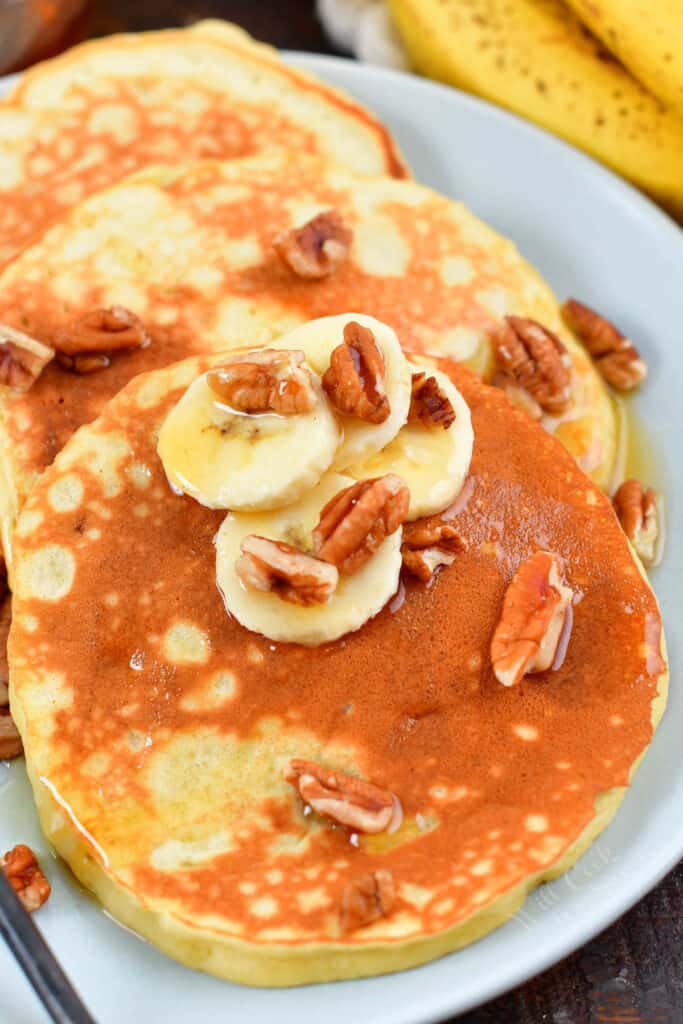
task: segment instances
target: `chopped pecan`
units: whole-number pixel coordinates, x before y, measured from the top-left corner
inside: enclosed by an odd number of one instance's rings
[[[34,853],[27,845],[18,844],[0,859],[0,867],[23,906],[29,912],[33,912],[43,905],[51,894],[51,886],[41,870]]]
[[[109,365],[109,356],[115,352],[145,348],[150,344],[150,337],[140,319],[133,313],[121,306],[100,308],[74,320],[66,327],[56,333],[54,343],[60,364],[66,369],[81,374],[96,372]]]
[[[570,376],[568,366],[569,360],[564,345],[555,334],[532,319],[506,315],[503,323],[497,327],[491,336],[494,353],[500,369],[531,395],[547,413],[557,414],[567,411],[570,399]]]
[[[8,684],[9,680],[9,672],[7,658],[7,642],[11,620],[11,597],[7,594],[0,608],[0,760],[9,760],[20,756],[23,751],[22,741],[10,713]]]
[[[288,544],[249,534],[241,543],[241,555],[235,566],[238,576],[248,588],[272,593],[291,603],[303,606],[325,603],[330,599],[337,585],[338,573],[335,567]]]
[[[77,374],[82,375],[90,374],[99,371],[108,367],[111,362],[110,357],[103,353],[82,353],[72,356],[65,355],[64,353],[57,353],[57,362],[65,369]]]
[[[348,882],[344,888],[341,899],[341,926],[344,931],[354,930],[368,925],[382,917],[387,916],[391,913],[395,899],[395,888],[393,875],[390,869],[380,868]]]
[[[645,565],[652,565],[656,559],[658,537],[659,533],[657,495],[651,487],[645,490],[637,479],[630,479],[623,482],[617,490],[612,499],[615,511],[625,533],[639,556]]]
[[[451,565],[459,551],[464,550],[464,545],[454,526],[434,517],[429,519],[424,519],[404,525],[403,540],[401,551],[405,568],[424,582],[428,582],[439,567]]]
[[[435,377],[429,376],[424,372],[412,374],[412,383],[411,400],[408,417],[408,422],[420,422],[428,427],[440,427],[447,430],[455,422],[456,416],[451,402],[443,390],[439,385]]]
[[[305,358],[304,353],[298,350],[282,350],[264,349],[248,353],[209,372],[206,377],[209,387],[218,398],[233,408],[246,413],[258,413],[273,412],[283,415],[294,415],[310,411],[315,403],[315,393],[310,373],[303,364]]]
[[[496,678],[505,686],[517,685],[525,674],[544,671],[552,667],[561,641],[573,592],[561,582],[559,560],[555,555],[545,551],[538,551],[520,565],[505,594],[502,613],[491,642],[491,658]]]
[[[285,777],[298,791],[303,801],[317,813],[358,832],[377,834],[390,828],[400,811],[400,806],[391,792],[359,778],[329,769],[310,761],[294,758],[290,763]]]
[[[55,354],[54,349],[7,325],[0,324],[0,385],[9,387],[22,392],[27,392],[40,375],[45,367],[53,358]]]
[[[618,390],[630,390],[639,385],[646,376],[647,368],[638,351],[631,341],[622,334],[611,322],[591,308],[570,297],[561,308],[563,318],[572,331],[577,335],[593,358],[596,366],[606,381]]]
[[[340,412],[376,424],[384,422],[390,416],[390,405],[385,386],[385,368],[384,359],[371,330],[352,320],[344,326],[343,342],[333,350],[328,368],[322,378],[323,387],[335,408]]]
[[[346,226],[339,212],[334,208],[320,213],[300,227],[280,232],[273,240],[273,245],[278,255],[293,272],[300,277],[310,279],[322,278],[334,272],[347,258],[353,236],[351,229]]]
[[[409,490],[402,480],[394,474],[388,474],[383,477],[358,482],[342,490],[329,501],[321,511],[320,520],[313,533],[314,551],[318,557],[335,565],[341,574],[351,575],[360,569],[376,551],[384,540],[401,526],[407,516],[410,498]]]

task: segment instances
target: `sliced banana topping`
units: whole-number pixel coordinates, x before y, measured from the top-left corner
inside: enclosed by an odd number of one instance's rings
[[[354,313],[316,319],[294,330],[277,340],[278,348],[296,348],[305,353],[307,363],[323,380],[326,392],[342,424],[343,438],[331,468],[341,471],[385,447],[405,423],[410,405],[411,387],[411,370],[394,331],[385,324],[369,316]]]
[[[224,363],[196,379],[167,417],[160,431],[158,451],[171,484],[207,507],[241,510],[272,509],[296,500],[319,481],[332,462],[340,441],[340,428],[315,373],[304,363],[304,354],[285,345],[285,351],[267,349],[228,354]]]
[[[462,488],[470,467],[474,438],[469,407],[451,380],[442,371],[412,366],[410,371],[415,381],[414,395],[408,420],[395,437],[380,451],[348,467],[348,473],[356,479],[375,477],[391,472],[399,476],[410,489],[410,506],[407,519],[412,520],[441,512],[453,503]]]
[[[216,566],[217,582],[227,609],[243,626],[276,641],[316,645],[331,641],[357,629],[379,612],[397,590],[401,565],[401,527],[395,525],[397,516],[390,507],[401,492],[391,482],[389,500],[384,488],[374,492],[374,499],[366,502],[363,523],[356,517],[352,525],[356,548],[360,549],[371,533],[375,538],[371,553],[351,575],[344,574],[345,565],[337,576],[336,586],[331,586],[337,570],[333,564],[314,555],[313,533],[320,523],[322,513],[340,494],[358,485],[350,477],[329,473],[299,501],[277,511],[248,513],[229,512],[216,537]],[[333,549],[332,554],[349,553],[349,534],[342,534],[343,544]],[[261,544],[263,540],[277,543],[279,559],[272,559],[272,547]],[[384,524],[381,530],[376,527],[379,518]],[[387,535],[386,526],[395,528]],[[251,564],[245,565],[245,555]]]
[[[380,611],[397,589],[402,564],[424,582],[454,561],[460,544],[453,527],[440,521],[402,546],[403,523],[442,514],[458,497],[471,463],[473,436],[469,407],[444,372],[409,364],[391,327],[360,313],[313,320],[276,340],[277,348],[233,350],[192,383],[162,424],[157,448],[171,485],[209,507],[229,510],[216,538],[217,582],[227,609],[243,626],[274,640],[318,646],[357,629]]]

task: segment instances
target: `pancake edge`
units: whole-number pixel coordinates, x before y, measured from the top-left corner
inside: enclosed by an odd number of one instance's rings
[[[40,62],[21,74],[20,78],[0,104],[0,109],[12,108],[30,113],[34,111],[33,105],[24,103],[25,94],[30,94],[32,82],[39,80],[46,69],[65,67],[82,56],[95,55],[103,49],[118,45],[141,49],[146,41],[183,45],[188,42],[206,45],[254,62],[284,76],[289,82],[307,91],[313,91],[327,99],[341,114],[354,117],[371,133],[384,157],[386,176],[398,179],[408,179],[412,177],[409,166],[396,141],[384,123],[368,108],[343,89],[327,82],[314,74],[292,66],[281,58],[277,49],[254,38],[236,24],[223,19],[207,18],[188,28],[170,28],[140,33],[122,33],[86,41],[70,48],[62,54]]]
[[[470,945],[506,922],[519,910],[534,889],[565,874],[589,848],[614,817],[650,745],[650,741],[631,766],[628,785],[597,793],[594,805],[595,813],[588,825],[555,862],[521,880],[516,886],[490,901],[461,922],[444,931],[404,941],[373,943],[356,947],[341,943],[307,944],[292,946],[252,943],[218,934],[208,939],[208,928],[201,932],[177,915],[146,909],[136,895],[112,879],[87,844],[56,810],[48,790],[26,765],[43,833],[82,884],[114,918],[182,965],[242,985],[263,988],[281,988],[391,974],[425,964]],[[666,642],[662,625],[660,652],[665,666],[658,678],[656,694],[651,703],[651,723],[654,736],[667,704],[669,675]],[[23,712],[15,700],[11,709],[20,733],[24,734]],[[646,582],[648,578],[635,552],[633,559]]]
[[[608,493],[620,482],[618,452],[627,444],[626,421],[619,421],[617,405],[585,348],[559,317],[557,297],[538,269],[520,252],[515,243],[482,220],[460,200],[439,196],[457,209],[513,248],[519,271],[533,280],[553,310],[551,328],[559,333],[571,359],[573,370],[578,377],[589,382],[593,398],[591,405],[593,419],[600,424],[597,431],[605,451],[596,467],[584,471],[603,492]],[[12,561],[12,535],[23,504],[36,480],[49,466],[37,471],[18,455],[4,424],[10,414],[12,397],[0,390],[0,543],[8,566]],[[77,212],[98,197],[106,196],[122,186],[144,183],[163,189],[193,168],[225,163],[236,164],[272,157],[272,152],[263,152],[227,160],[195,160],[174,165],[152,164],[87,197],[67,210],[40,235],[24,245],[0,270],[0,286],[6,271],[19,261],[28,249],[39,249],[52,229],[78,222]],[[384,174],[371,178],[338,164],[340,171],[359,181],[395,180]],[[492,364],[490,354],[481,372],[475,374],[486,383],[491,383]],[[405,177],[404,183],[439,197],[437,190]],[[232,46],[241,53],[257,49],[260,44],[251,42]],[[95,40],[80,45],[79,50],[91,48],[96,52],[103,40]],[[578,462],[577,456],[556,431],[551,431],[557,438]],[[321,156],[312,158],[322,165],[334,166],[334,162]],[[162,35],[187,31],[169,29],[157,34]],[[413,359],[416,355],[407,345],[404,351]],[[276,58],[266,56],[265,60],[277,63]],[[307,76],[296,69],[288,69],[299,75]],[[228,48],[226,43],[216,42],[217,46]],[[444,358],[446,353],[438,353],[435,358]],[[308,76],[314,86],[318,80]],[[69,52],[56,60],[65,60]],[[130,41],[130,36],[116,37]],[[286,165],[279,169],[286,174]],[[14,91],[19,94],[20,84]]]

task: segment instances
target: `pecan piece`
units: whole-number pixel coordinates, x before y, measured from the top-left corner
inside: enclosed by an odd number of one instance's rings
[[[496,679],[506,686],[517,685],[525,674],[544,671],[552,667],[564,636],[565,623],[571,624],[570,605],[573,595],[572,590],[561,582],[559,560],[555,555],[545,551],[538,551],[520,565],[505,594],[502,613],[491,642],[491,658]]]
[[[57,362],[65,369],[80,375],[84,375],[97,372],[108,367],[111,361],[109,357],[103,353],[82,353],[72,356],[65,355],[64,353],[57,353]]]
[[[456,415],[451,402],[443,390],[439,385],[435,377],[429,376],[424,372],[412,374],[412,381],[411,400],[408,417],[408,423],[420,422],[428,427],[440,427],[446,430],[450,428],[455,421]]]
[[[297,276],[308,279],[324,278],[334,272],[347,258],[353,236],[351,229],[346,226],[339,212],[334,208],[320,213],[298,228],[281,231],[273,240],[273,247],[282,260]]]
[[[9,674],[7,659],[7,641],[11,619],[11,597],[7,594],[0,608],[0,760],[9,760],[21,755],[23,751],[22,741],[11,716],[9,708],[9,694],[8,690]]]
[[[630,479],[623,482],[614,494],[612,501],[617,516],[626,535],[644,564],[649,566],[655,563],[657,551],[657,542],[659,533],[657,495],[651,487],[645,490],[637,479]]]
[[[395,888],[393,874],[389,869],[380,868],[348,882],[342,891],[340,919],[342,930],[347,931],[353,930],[366,926],[382,917],[387,916],[391,913],[395,899]]]
[[[254,535],[249,535],[241,543],[241,555],[235,565],[236,571],[243,584],[248,588],[271,593],[290,603],[305,606],[325,603],[330,599],[337,585],[338,575],[337,569],[328,563],[303,552],[293,546]]]
[[[390,405],[385,386],[385,369],[384,358],[371,330],[352,320],[344,326],[343,343],[336,347],[331,354],[330,365],[323,376],[322,385],[334,407],[340,412],[376,424],[386,421],[390,414]]]
[[[384,540],[401,526],[408,513],[410,497],[408,488],[400,478],[392,473],[383,477],[358,482],[339,492],[322,509],[319,522],[313,533],[314,552],[320,558],[335,565],[341,574],[351,575],[359,570],[375,552]]]
[[[401,818],[400,804],[391,792],[359,778],[329,769],[310,761],[299,759],[292,759],[284,778],[297,789],[303,801],[311,807],[315,812],[355,831],[370,834],[376,834],[387,830]]]
[[[273,412],[283,415],[294,415],[308,412],[314,407],[316,397],[310,373],[304,365],[304,352],[297,350],[279,350],[265,349],[246,354],[209,372],[206,377],[209,387],[218,398],[233,408],[246,413],[260,413]]]
[[[501,370],[534,398],[545,412],[558,414],[567,410],[570,399],[570,376],[568,366],[569,360],[564,345],[555,334],[532,319],[507,315],[491,336],[495,356]]]
[[[616,389],[623,391],[632,389],[639,385],[646,376],[647,368],[638,351],[631,341],[620,332],[611,322],[591,308],[570,297],[561,308],[562,316],[569,327],[579,338],[593,358],[596,366],[606,381]]]
[[[54,358],[55,350],[22,332],[0,323],[0,385],[9,387],[22,392],[27,392],[40,375],[45,366]]]
[[[436,518],[419,520],[405,525],[401,550],[404,567],[423,582],[429,582],[439,567],[452,565],[458,552],[464,550],[464,543],[453,526]]]
[[[34,853],[27,845],[19,844],[5,854],[0,860],[0,867],[23,906],[29,912],[33,912],[45,903],[51,892],[51,886],[41,870]]]
[[[122,306],[113,306],[109,308],[100,308],[74,320],[56,333],[54,343],[60,364],[66,369],[80,374],[96,372],[109,365],[109,356],[113,353],[126,350],[133,350],[147,347],[151,340],[141,320],[134,314]]]

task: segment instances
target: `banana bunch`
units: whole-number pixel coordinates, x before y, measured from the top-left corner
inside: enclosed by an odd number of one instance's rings
[[[226,352],[225,361],[195,379],[167,416],[159,432],[158,451],[171,487],[209,508],[228,511],[216,538],[217,582],[229,612],[245,627],[273,639],[317,646],[359,628],[385,605],[397,590],[402,560],[402,527],[390,531],[373,555],[356,570],[298,563],[323,575],[310,578],[326,595],[311,601],[282,597],[282,588],[269,588],[241,569],[245,553],[258,559],[263,545],[281,545],[273,557],[287,559],[292,546],[306,559],[314,550],[314,532],[323,512],[336,496],[364,481],[388,480],[387,486],[407,489],[405,520],[410,521],[444,511],[458,497],[469,470],[474,437],[468,405],[449,378],[439,370],[410,364],[393,329],[368,315],[346,314],[313,320],[277,339],[272,348]],[[336,359],[348,357],[367,385],[371,372],[382,393],[373,394],[376,408],[361,417],[357,407],[345,409],[342,398],[352,390],[346,385],[339,400],[328,377]],[[428,380],[450,412],[440,427],[411,413],[416,393]],[[368,332],[377,363],[374,372],[358,351],[342,343],[348,333]]]
[[[599,4],[589,0],[476,0],[389,0],[392,14],[416,70],[479,95],[509,109],[574,143],[633,182],[678,217],[683,219],[683,4],[678,0],[602,0]]]

